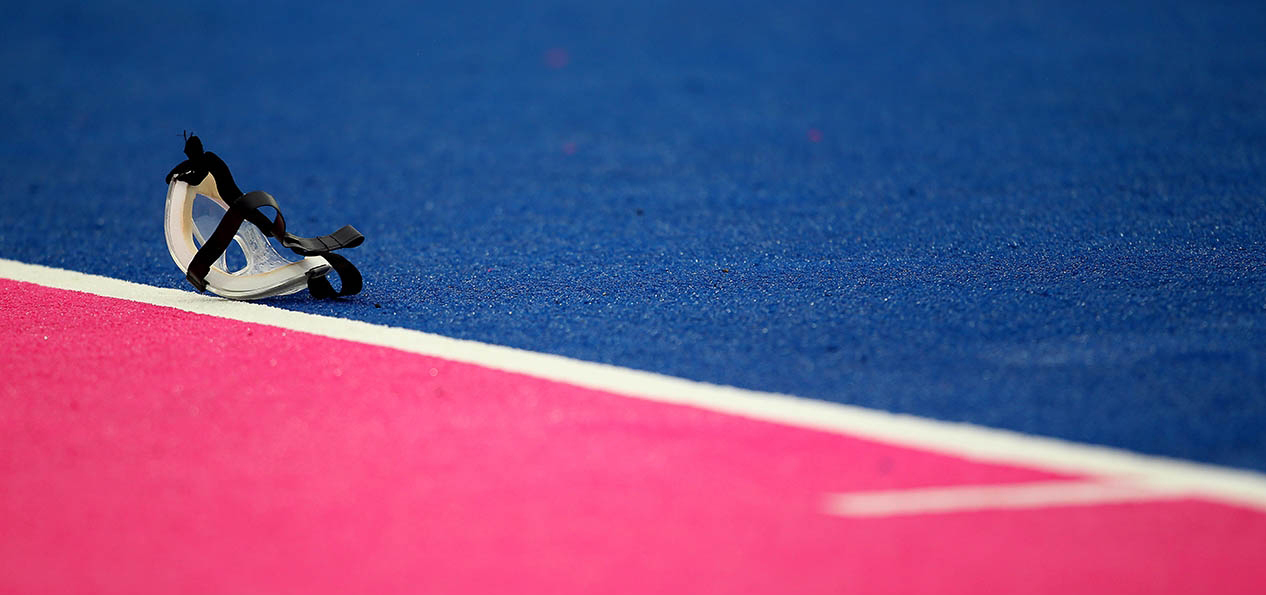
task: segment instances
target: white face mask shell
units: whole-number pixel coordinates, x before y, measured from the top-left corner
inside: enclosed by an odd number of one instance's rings
[[[263,298],[294,293],[306,287],[310,276],[322,274],[329,270],[329,263],[320,256],[308,256],[294,263],[283,258],[269,242],[267,237],[251,224],[245,224],[238,229],[235,240],[245,256],[246,267],[234,273],[226,269],[224,257],[219,258],[211,267],[205,278],[207,290],[226,298],[246,300]],[[166,203],[164,222],[166,239],[170,255],[182,271],[188,271],[190,263],[199,250],[195,240],[202,242],[206,239],[193,218],[194,203],[199,195],[217,204],[227,213],[228,207],[220,197],[213,175],[208,174],[198,186],[191,186],[185,182],[173,179],[169,186]]]

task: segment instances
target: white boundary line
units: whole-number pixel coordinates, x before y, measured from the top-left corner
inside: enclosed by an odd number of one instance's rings
[[[1057,472],[1091,476],[1164,494],[1187,493],[1266,511],[1266,474],[1140,454],[1112,448],[1077,443],[966,424],[941,421],[791,396],[708,384],[642,371],[358,321],[290,311],[259,304],[227,300],[174,289],[158,288],[105,277],[0,259],[0,278],[175,308],[190,312],[273,326],[464,362],[653,401],[689,406],[760,420],[871,439],[986,462],[1032,467]]]
[[[1159,490],[1142,488],[1131,483],[1065,480],[1015,484],[975,485],[854,492],[835,494],[828,497],[824,507],[826,513],[850,517],[878,517],[966,512],[985,510],[1009,510],[1151,501],[1169,498],[1180,499],[1189,495],[1181,491],[1169,493]]]

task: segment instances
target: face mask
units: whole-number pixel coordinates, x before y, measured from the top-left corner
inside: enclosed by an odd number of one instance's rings
[[[189,136],[185,146],[186,160],[171,170],[166,179],[169,184],[165,212],[165,232],[169,252],[188,280],[199,292],[208,291],[227,298],[248,300],[295,293],[306,286],[313,297],[321,298],[353,295],[362,289],[361,273],[347,260],[333,251],[360,245],[365,238],[350,224],[326,236],[307,238],[290,234],[276,200],[265,192],[241,193],[225,163],[213,153],[205,152],[197,136]],[[270,241],[270,237],[303,258],[294,262],[283,257]],[[330,272],[336,273],[342,286],[336,290],[327,277]],[[276,215],[270,219],[263,209],[269,209]]]

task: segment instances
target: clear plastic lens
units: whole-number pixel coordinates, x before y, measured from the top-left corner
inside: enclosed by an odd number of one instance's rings
[[[195,241],[199,247],[210,237],[218,225],[226,211],[221,205],[214,200],[206,196],[199,194],[194,197],[192,212],[195,231]]]
[[[280,255],[266,236],[250,223],[245,223],[239,229],[228,249],[213,265],[226,273],[235,274],[251,274],[267,272],[291,263]],[[199,248],[212,235],[227,211],[219,202],[200,194],[195,196],[192,209],[195,243]]]
[[[199,249],[213,233],[226,211],[221,205],[209,197],[200,194],[195,196],[192,209],[192,217],[194,225],[194,242]],[[225,272],[235,272],[244,266],[244,258],[235,241],[224,254],[217,259],[213,266]],[[236,252],[238,261],[235,267],[231,268],[227,257],[230,252]]]

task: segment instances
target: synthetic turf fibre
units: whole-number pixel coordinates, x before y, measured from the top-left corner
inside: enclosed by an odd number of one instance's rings
[[[351,222],[370,239],[356,252],[365,291],[349,299],[315,302],[303,296],[269,300],[273,305],[530,349],[706,381],[980,424],[1266,471],[1266,38],[1266,6],[1259,2],[853,2],[704,2],[686,3],[363,3],[295,8],[282,3],[135,3],[122,7],[43,2],[9,6],[1,25],[0,256],[183,290],[187,282],[167,256],[162,232],[163,176],[181,158],[182,130],[194,130],[230,164],[243,191],[266,190],[298,216],[287,222],[298,233],[316,233]]]

